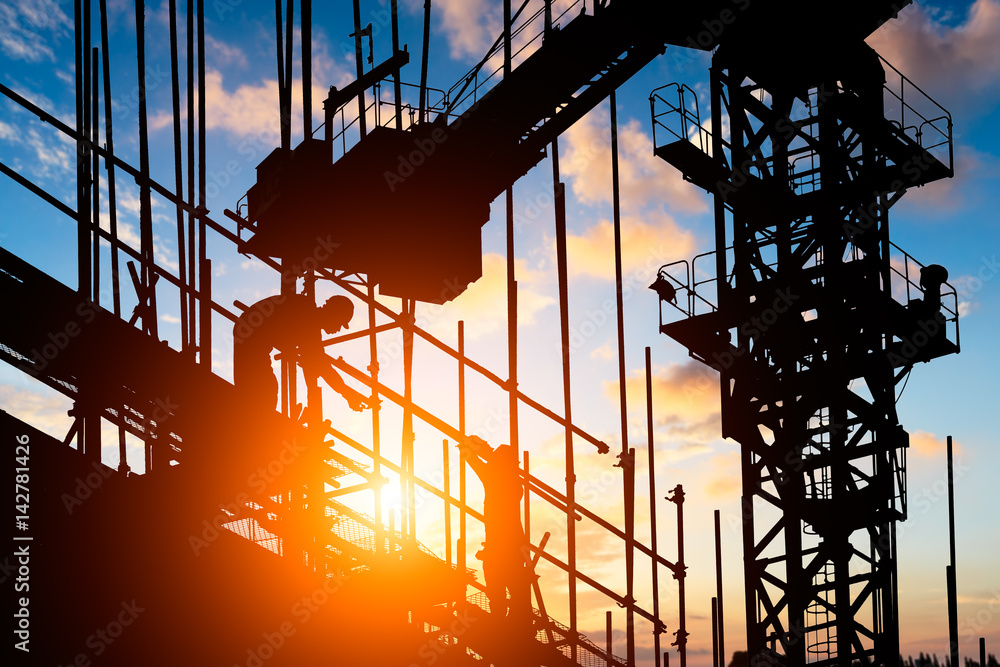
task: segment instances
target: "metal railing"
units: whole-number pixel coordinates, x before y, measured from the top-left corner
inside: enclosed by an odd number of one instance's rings
[[[885,116],[898,130],[952,170],[954,165],[953,144],[953,124],[951,114],[885,59],[879,56],[886,69],[886,82],[884,86]]]
[[[705,153],[712,157],[712,135],[701,123],[697,93],[685,84],[671,83],[652,90],[649,97],[654,148],[661,145],[657,140],[657,126],[668,132],[676,141],[688,140]],[[675,104],[665,98],[661,91],[672,90],[676,92],[677,103]]]
[[[898,290],[899,297],[905,297],[904,306],[917,299],[923,299],[925,291],[919,284],[920,270],[926,267],[895,244],[890,242],[891,249],[896,253],[894,257],[890,257],[891,282],[890,289],[895,299]],[[944,317],[947,329],[946,337],[960,347],[959,316],[959,303],[956,287],[945,281],[941,286],[941,313]]]

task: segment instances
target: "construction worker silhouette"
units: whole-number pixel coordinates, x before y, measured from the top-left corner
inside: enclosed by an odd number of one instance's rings
[[[494,449],[478,437],[472,436],[469,440],[458,445],[465,452],[468,463],[483,483],[485,494],[484,509],[486,541],[482,550],[476,554],[482,561],[491,614],[509,619],[511,628],[516,632],[530,633],[532,626],[530,602],[530,573],[526,566],[527,540],[522,529],[520,504],[523,492],[516,451],[506,443]]]
[[[321,307],[315,306],[311,297],[297,294],[267,297],[245,310],[234,325],[234,381],[237,387],[245,391],[250,410],[275,410],[277,403],[279,386],[271,365],[271,351],[277,348],[287,360],[296,357],[307,373],[323,378],[329,386],[343,396],[353,410],[359,411],[368,406],[367,397],[347,385],[332,366],[319,339],[319,329],[331,334],[347,327],[353,315],[354,307],[350,299],[343,296],[333,296]]]

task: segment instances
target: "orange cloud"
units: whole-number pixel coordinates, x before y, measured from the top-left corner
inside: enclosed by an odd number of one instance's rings
[[[621,201],[624,210],[633,211],[648,205],[665,203],[670,209],[691,212],[707,211],[706,200],[699,189],[684,180],[680,172],[653,155],[652,137],[643,131],[638,120],[634,119],[619,127],[619,168]],[[563,135],[565,141],[560,163],[562,174],[571,181],[574,194],[582,203],[612,202],[611,138],[608,110],[600,106],[580,120]]]
[[[483,255],[483,276],[452,302],[443,305],[418,304],[417,323],[436,335],[451,338],[458,320],[466,320],[466,333],[469,338],[476,338],[504,329],[507,315],[506,298],[506,260],[502,254],[488,253]],[[518,323],[523,326],[533,324],[537,313],[556,301],[552,298],[537,291],[533,287],[546,282],[544,272],[530,268],[525,260],[515,260],[515,273],[518,284]]]
[[[658,267],[669,261],[692,256],[695,250],[695,237],[691,232],[680,227],[670,215],[660,212],[643,215],[624,215],[621,223],[622,275],[636,274],[635,281],[652,280]],[[568,234],[567,239],[568,266],[572,275],[587,275],[607,280],[614,280],[614,255],[610,249],[614,248],[614,228],[610,221],[602,220],[581,234]]]
[[[742,489],[741,465],[739,452],[733,451],[713,457],[709,465],[711,471],[707,480],[701,488],[708,497],[728,501],[737,500],[741,495]]]
[[[909,438],[910,452],[918,456],[927,458],[934,457],[944,457],[947,449],[946,439],[940,438],[932,433],[918,430],[912,433]],[[953,442],[953,451],[955,455],[961,454],[963,451],[957,442]]]

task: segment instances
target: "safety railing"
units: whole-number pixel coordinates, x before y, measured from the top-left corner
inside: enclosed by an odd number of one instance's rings
[[[890,287],[894,298],[906,305],[917,299],[923,299],[925,291],[919,284],[920,272],[925,266],[895,244],[890,242],[893,253],[890,257],[891,283]],[[945,281],[941,286],[941,312],[946,324],[946,337],[960,348],[960,339],[959,322],[960,306],[956,287]]]
[[[649,97],[654,147],[663,146],[657,138],[657,127],[661,128],[660,138],[664,140],[663,131],[667,132],[669,136],[668,142],[687,140],[711,157],[712,151],[711,133],[702,126],[697,94],[687,84],[671,83],[652,90]],[[676,105],[670,98],[676,97]],[[673,91],[673,96],[667,91]]]
[[[447,91],[446,96],[451,101],[446,111],[449,116],[459,115],[474,104],[503,78],[503,70],[502,53],[504,49],[504,38],[502,33],[481,61],[467,72]],[[545,34],[544,23],[545,10],[544,6],[525,18],[520,24],[518,20],[528,4],[528,0],[524,0],[512,17],[511,40],[512,61],[519,60],[529,55],[540,46],[539,42]],[[574,8],[582,4],[584,12],[586,8],[586,0],[574,0],[565,3],[553,2],[552,13],[552,23],[553,29]],[[528,30],[530,35],[524,43],[514,50],[513,45]]]
[[[885,59],[880,57],[886,69],[886,82],[884,86],[885,117],[900,131],[953,171],[954,164],[953,143],[953,124],[951,114]]]

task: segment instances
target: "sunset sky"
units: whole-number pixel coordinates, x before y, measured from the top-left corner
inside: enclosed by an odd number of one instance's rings
[[[994,438],[1000,318],[1000,224],[994,199],[1000,168],[1000,1],[915,3],[868,40],[874,49],[953,114],[956,178],[910,191],[890,215],[892,240],[922,264],[943,264],[960,296],[962,353],[916,367],[896,407],[909,436],[909,520],[898,527],[902,654],[947,653],[945,567],[948,560],[945,437],[955,436],[959,617],[962,655],[978,657],[978,637],[986,636],[988,650],[1000,654],[1000,502],[994,494],[1000,475],[1000,455]],[[653,153],[648,98],[651,89],[676,80],[698,91],[703,119],[708,117],[708,54],[670,48],[618,91],[630,442],[638,451],[637,537],[649,540],[643,350],[652,347],[660,552],[671,561],[676,557],[674,507],[662,497],[679,482],[686,490],[689,658],[698,667],[711,663],[710,599],[714,593],[712,511],[721,509],[725,580],[727,653],[742,647],[744,608],[739,513],[739,445],[721,438],[716,373],[691,360],[679,344],[657,333],[657,299],[647,288],[658,266],[714,249],[711,201]],[[560,166],[567,193],[574,421],[616,449],[620,448],[616,324],[613,242],[609,107],[607,100],[560,138]],[[254,182],[254,168],[279,142],[273,5],[255,0],[216,0],[206,10],[208,209],[220,223]],[[561,414],[562,403],[551,164],[546,158],[514,187],[519,320],[519,379],[521,391]],[[73,4],[64,0],[14,0],[0,5],[0,82],[74,126]],[[419,306],[417,324],[454,346],[457,320],[465,320],[467,354],[503,378],[507,373],[504,210],[502,197],[494,202],[491,221],[483,228],[483,278],[446,307]],[[6,177],[0,177],[0,245],[72,287],[76,287],[76,223]],[[432,11],[429,86],[446,90],[480,60],[503,29],[500,0],[435,0]],[[0,160],[76,208],[74,144],[5,97],[0,103]],[[164,184],[174,183],[167,1],[153,0],[147,9],[147,81],[153,178]],[[138,166],[134,6],[122,0],[109,0],[116,153]],[[314,7],[313,106],[318,127],[326,89],[355,79],[351,3],[337,2]],[[215,300],[228,307],[237,299],[247,304],[278,291],[278,274],[214,237],[209,242]],[[10,366],[0,367],[0,407],[62,440],[69,427],[68,402]],[[613,458],[578,440],[576,448],[580,501],[621,525],[621,476]],[[414,374],[415,401],[456,422],[455,363],[429,346],[417,343]],[[532,473],[563,489],[562,428],[521,408],[520,446],[531,453]],[[468,427],[494,444],[507,441],[507,394],[483,381],[470,379]],[[602,580],[621,585],[620,542],[583,532],[580,567]],[[412,55],[403,81],[418,83],[423,2],[400,0],[401,39]],[[165,200],[153,198],[157,261],[176,270],[175,210]],[[118,171],[118,211],[122,237],[138,248],[138,186]],[[362,0],[362,24],[372,23],[376,65],[390,55],[388,0]],[[326,400],[326,416],[347,433],[366,434],[371,417],[352,413],[338,397]],[[222,318],[215,322],[213,369],[225,379],[232,379],[232,342]],[[440,471],[441,435],[418,429],[418,473]],[[179,319],[176,292],[160,295],[160,335],[177,347]],[[670,634],[677,630],[675,582],[662,570],[661,603]],[[387,335],[380,362],[390,384],[402,375],[397,339]],[[605,607],[585,609],[589,597],[581,595],[580,629],[601,637]],[[301,90],[297,35],[292,142],[301,142]],[[420,539],[442,555],[439,518],[426,518],[417,529]],[[335,351],[359,369],[368,365],[366,340]],[[545,603],[558,619],[566,604],[553,572]],[[648,606],[648,561],[638,559],[640,603]],[[788,42],[791,57],[803,34],[768,35]],[[134,443],[129,455],[133,468],[141,468],[141,448]],[[109,438],[104,461],[117,463],[117,449]],[[358,309],[351,331],[364,328],[364,309]],[[547,520],[540,503],[535,542]],[[395,418],[387,412],[386,433],[398,433]],[[624,629],[624,614],[615,608],[616,628]],[[123,285],[128,313],[136,300]],[[641,646],[652,646],[644,625]]]

